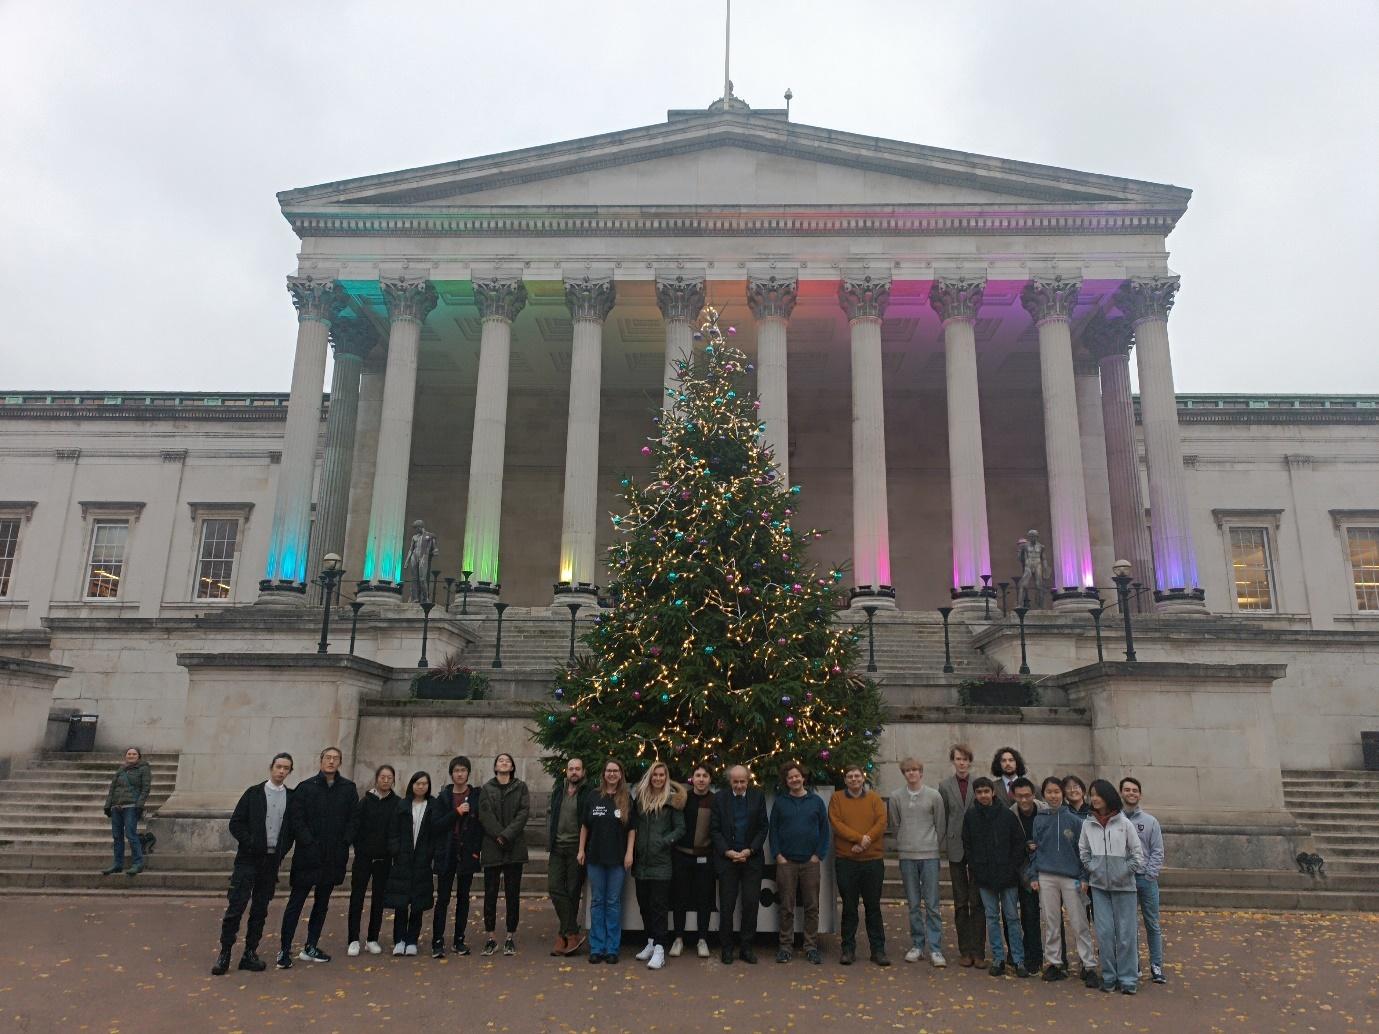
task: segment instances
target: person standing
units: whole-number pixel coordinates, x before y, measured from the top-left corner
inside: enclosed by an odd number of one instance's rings
[[[775,860],[777,893],[779,905],[779,943],[776,959],[777,963],[788,963],[793,958],[795,917],[797,892],[803,906],[803,949],[808,962],[817,965],[823,963],[818,944],[821,863],[831,844],[831,827],[827,807],[821,797],[807,784],[804,771],[798,763],[788,762],[780,768],[780,780],[785,792],[777,796],[769,818],[769,838],[771,855]]]
[[[1124,804],[1123,815],[1136,827],[1144,856],[1143,871],[1137,873],[1135,878],[1138,903],[1145,929],[1150,959],[1151,979],[1156,984],[1167,983],[1163,968],[1163,942],[1159,912],[1159,877],[1165,858],[1162,830],[1157,819],[1141,809],[1142,788],[1139,780],[1132,776],[1124,776],[1118,789]]]
[[[964,852],[962,835],[966,813],[975,805],[975,797],[971,791],[973,751],[967,744],[959,743],[950,747],[949,758],[954,772],[942,780],[938,788],[945,807],[946,826],[943,852],[948,861],[952,896],[954,904],[954,921],[961,966],[966,967],[984,965],[985,943],[984,911],[979,891]]]
[[[990,771],[995,796],[998,801],[1008,806],[1014,801],[1011,787],[1015,780],[1028,775],[1025,762],[1020,752],[1011,746],[999,748],[991,761]]]
[[[735,765],[728,770],[729,787],[715,794],[710,817],[710,833],[719,888],[720,959],[725,964],[731,964],[734,957],[734,913],[740,902],[741,912],[736,939],[738,958],[752,965],[757,962],[752,942],[756,933],[760,894],[765,862],[764,847],[768,834],[768,818],[764,792],[750,785],[750,774],[745,766]]]
[[[366,943],[369,954],[380,954],[379,941],[389,874],[392,862],[389,847],[392,821],[400,799],[392,790],[396,780],[395,771],[391,765],[383,764],[375,771],[374,786],[368,790],[360,802],[353,845],[354,853],[351,875],[351,891],[348,915],[348,956],[355,957],[361,953],[360,931],[364,899],[370,883],[373,887]]]
[[[710,953],[707,938],[714,897],[714,869],[710,857],[712,846],[710,831],[711,807],[714,798],[711,791],[712,775],[705,765],[696,765],[692,772],[683,810],[684,830],[672,856],[672,887],[673,921],[676,934],[668,954],[672,957],[679,957],[688,938],[687,915],[691,910],[696,914],[697,957],[708,958]]]
[[[296,847],[290,872],[291,889],[282,919],[276,968],[286,969],[292,966],[292,944],[303,907],[308,896],[313,896],[306,941],[298,959],[327,964],[332,958],[318,947],[328,913],[332,890],[345,879],[357,818],[358,796],[353,782],[338,773],[344,756],[338,747],[327,747],[319,756],[319,772],[296,786],[289,801],[288,819]]]
[[[1019,918],[1017,889],[1020,868],[1027,856],[1026,844],[1019,822],[1010,808],[996,799],[993,781],[985,777],[979,777],[972,782],[976,804],[964,818],[963,829],[964,851],[981,894],[992,953],[991,976],[1004,976],[1007,947],[1015,968],[1015,975],[1022,978],[1028,975],[1024,962],[1024,947]],[[1002,920],[1003,916],[1006,942],[1002,938]]]
[[[125,840],[130,844],[131,864],[126,874],[132,877],[144,872],[145,862],[143,848],[138,832],[138,823],[151,789],[151,770],[137,747],[129,747],[125,752],[123,762],[112,777],[103,806],[104,814],[110,819],[113,842],[113,862],[100,874],[111,875],[123,870]]]
[[[621,938],[622,892],[627,872],[633,867],[636,832],[636,804],[632,799],[621,762],[610,758],[605,762],[599,787],[586,800],[582,816],[577,862],[586,866],[591,893],[589,935],[589,963],[618,964]]]
[[[852,764],[844,769],[844,790],[830,797],[828,812],[833,835],[835,860],[835,876],[842,903],[840,964],[849,966],[855,961],[859,898],[864,909],[871,961],[884,968],[891,964],[885,950],[885,934],[880,902],[884,881],[883,844],[887,818],[886,804],[878,794],[867,787],[865,773],[860,765]]]
[[[924,765],[918,760],[910,756],[899,763],[905,786],[893,792],[888,801],[889,828],[896,838],[900,871],[909,909],[909,927],[912,945],[904,957],[906,962],[916,962],[927,955],[932,965],[940,968],[947,965],[942,950],[942,929],[939,894],[940,850],[946,839],[947,823],[944,801],[938,790],[923,785]]]
[[[664,967],[669,941],[667,920],[668,916],[674,845],[684,833],[683,807],[685,802],[685,791],[671,782],[665,762],[655,761],[649,767],[638,784],[635,797],[637,818],[633,874],[638,905],[648,938],[647,945],[636,956],[638,960],[647,962],[649,969],[658,970]]]
[[[1101,990],[1109,993],[1119,987],[1123,994],[1134,995],[1138,984],[1137,922],[1135,916],[1137,897],[1135,876],[1144,870],[1144,851],[1135,827],[1124,815],[1121,797],[1108,781],[1098,779],[1093,782],[1089,791],[1092,814],[1082,825],[1079,841],[1079,856],[1094,903],[1093,913],[1100,956]]]
[[[1062,785],[1056,777],[1048,777],[1043,782],[1042,793],[1049,810],[1035,815],[1033,830],[1036,849],[1031,865],[1031,887],[1039,896],[1043,945],[1044,981],[1065,979],[1068,960],[1065,956],[1062,917],[1064,910],[1073,934],[1084,983],[1089,987],[1099,986],[1090,929],[1082,895],[1082,870],[1078,847],[1083,819],[1065,804]]]
[[[478,815],[480,790],[468,782],[472,766],[469,757],[460,755],[451,759],[449,766],[450,783],[438,794],[435,812],[434,869],[437,877],[435,911],[433,915],[431,948],[433,958],[443,958],[447,915],[452,891],[455,897],[453,952],[463,957],[471,954],[465,939],[473,878],[480,868],[483,832]]]
[[[416,956],[424,913],[433,906],[433,878],[434,838],[438,828],[436,800],[431,796],[431,781],[428,773],[420,771],[412,775],[402,800],[395,805],[389,835],[389,852],[393,863],[387,881],[386,904],[395,909],[393,955]]]
[[[486,937],[483,955],[492,956],[497,948],[495,937],[498,888],[500,877],[505,891],[505,937],[502,954],[510,956],[516,955],[515,934],[518,926],[522,869],[528,858],[525,830],[530,814],[530,800],[527,784],[515,776],[515,761],[509,753],[499,753],[494,762],[494,777],[484,786],[479,799],[479,817],[483,830],[481,861],[484,872],[484,920]]]
[[[552,791],[548,811],[548,893],[558,918],[558,930],[551,956],[574,955],[586,940],[580,931],[579,912],[586,869],[577,861],[581,813],[591,791],[585,779],[585,767],[582,758],[572,758],[567,761],[564,780],[557,780]]]
[[[1070,774],[1063,777],[1062,785],[1066,806],[1081,818],[1086,819],[1090,814],[1090,804],[1087,799],[1087,787],[1077,775]]]
[[[246,905],[249,910],[244,949],[237,969],[261,973],[267,966],[257,955],[269,907],[275,892],[280,864],[291,845],[290,829],[285,822],[290,791],[283,784],[294,768],[291,754],[279,753],[271,760],[269,780],[246,788],[229,819],[229,831],[237,846],[228,893],[228,903],[222,920],[219,955],[211,970],[213,976],[225,975],[229,968],[231,955]]]
[[[1035,853],[1034,822],[1038,815],[1049,809],[1044,801],[1036,799],[1034,783],[1025,777],[1018,777],[1011,785],[1012,804],[1011,809],[1020,823],[1026,846],[1026,852],[1021,866],[1017,892],[1021,920],[1026,969],[1031,973],[1039,971],[1043,960],[1039,896],[1036,888],[1031,888],[1032,869],[1030,864]]]

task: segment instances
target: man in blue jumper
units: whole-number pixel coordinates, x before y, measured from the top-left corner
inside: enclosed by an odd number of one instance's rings
[[[821,858],[827,857],[831,841],[831,827],[826,806],[821,797],[806,785],[805,775],[799,763],[789,762],[780,769],[781,783],[786,792],[776,797],[769,822],[770,851],[776,866],[776,881],[779,900],[779,946],[775,961],[785,964],[793,958],[794,924],[797,889],[804,908],[803,945],[806,958],[812,964],[822,964],[818,944]]]
[[[1119,790],[1124,804],[1123,815],[1135,826],[1144,851],[1145,863],[1143,872],[1136,875],[1137,898],[1144,924],[1150,957],[1152,982],[1156,984],[1167,983],[1163,968],[1163,943],[1159,914],[1159,891],[1158,878],[1165,859],[1162,831],[1157,819],[1140,808],[1142,793],[1140,781],[1132,776],[1125,776],[1120,783]]]

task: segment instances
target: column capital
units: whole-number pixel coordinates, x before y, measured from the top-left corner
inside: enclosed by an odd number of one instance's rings
[[[438,303],[437,291],[428,278],[380,278],[380,283],[390,320],[394,322],[407,319],[422,323]]]
[[[1115,293],[1114,301],[1118,309],[1133,323],[1151,319],[1167,320],[1180,285],[1180,276],[1166,276],[1134,277],[1126,280]]]
[[[361,316],[350,319],[337,319],[331,323],[330,337],[336,356],[352,356],[361,360],[369,354],[378,343],[378,334],[369,320]]]
[[[593,278],[586,276],[582,278],[566,280],[564,283],[567,306],[573,319],[591,319],[601,322],[605,320],[614,305],[616,294],[614,284],[611,278]]]
[[[773,275],[766,277],[748,277],[746,292],[747,302],[755,319],[759,321],[769,318],[789,319],[797,302],[798,282],[797,278],[780,278]]]
[[[677,320],[691,323],[697,319],[705,301],[705,284],[702,278],[688,278],[678,275],[674,278],[658,279],[655,285],[657,303],[664,319],[668,321]]]
[[[839,304],[847,315],[849,322],[863,318],[882,319],[889,301],[891,282],[888,278],[865,275],[859,278],[844,277],[840,282],[838,292]]]
[[[929,295],[930,304],[943,323],[955,319],[975,319],[983,300],[985,284],[985,278],[967,277],[937,279],[932,283]]]
[[[1122,317],[1109,318],[1099,309],[1085,325],[1080,336],[1081,343],[1087,352],[1095,359],[1099,361],[1116,356],[1128,357],[1133,345],[1133,329],[1129,320]]]
[[[300,319],[311,319],[329,324],[347,305],[347,295],[336,280],[310,277],[288,276],[285,281]]]
[[[1070,319],[1077,303],[1081,282],[1079,278],[1067,278],[1057,275],[1044,277],[1035,277],[1025,284],[1021,293],[1021,303],[1037,324],[1050,319]]]
[[[514,278],[492,278],[481,280],[475,279],[472,284],[475,301],[482,319],[499,318],[511,323],[525,306],[528,296],[525,284],[522,280]]]

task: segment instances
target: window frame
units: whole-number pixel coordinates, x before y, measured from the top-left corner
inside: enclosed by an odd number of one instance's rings
[[[132,534],[132,520],[128,517],[112,515],[103,515],[92,519],[89,530],[85,564],[83,568],[81,598],[84,602],[112,602],[126,599],[123,594],[129,567],[129,557]],[[119,574],[112,576],[116,583],[113,595],[94,595],[90,592],[96,561],[94,557],[99,531],[107,527],[123,527],[125,535],[119,563]]]
[[[1284,614],[1279,574],[1278,543],[1283,509],[1213,509],[1212,515],[1221,535],[1229,600],[1232,613],[1244,616],[1266,616]],[[1271,607],[1266,608],[1246,608],[1241,606],[1234,571],[1234,557],[1232,543],[1232,530],[1257,529],[1264,531],[1265,562],[1270,594]]]
[[[191,544],[191,566],[187,600],[197,605],[235,605],[244,550],[244,545],[253,503],[209,502],[193,502],[188,504],[193,528]],[[236,538],[231,563],[228,594],[223,597],[205,597],[198,595],[200,584],[204,530],[206,522],[214,520],[233,520],[236,524]]]
[[[105,605],[131,602],[125,588],[128,581],[135,544],[135,530],[146,504],[140,501],[80,501],[85,542],[84,559],[79,573],[80,579],[76,598],[85,604]],[[119,585],[114,596],[89,596],[91,569],[97,529],[100,525],[122,522],[127,526],[127,531]]]
[[[1351,556],[1349,533],[1353,530],[1374,530],[1379,534],[1379,510],[1340,510],[1334,509],[1330,511],[1337,533],[1343,567],[1346,576],[1347,614],[1364,619],[1379,619],[1379,608],[1365,610],[1360,605],[1356,572]]]
[[[36,505],[36,501],[14,501],[0,500],[0,521],[13,520],[17,522],[13,554],[9,560],[8,584],[0,588],[0,601],[9,602],[15,600],[14,589],[25,542],[24,526],[30,522]]]

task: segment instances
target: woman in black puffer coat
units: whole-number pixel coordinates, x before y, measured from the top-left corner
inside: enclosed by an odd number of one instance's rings
[[[424,914],[434,906],[434,889],[432,870],[437,803],[430,793],[431,783],[428,772],[418,772],[412,776],[394,817],[389,838],[389,852],[393,863],[388,878],[385,903],[395,910],[393,955],[418,955],[417,947]]]

